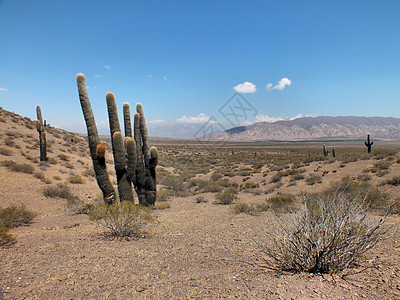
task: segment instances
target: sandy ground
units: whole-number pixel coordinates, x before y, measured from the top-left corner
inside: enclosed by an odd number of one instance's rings
[[[268,269],[265,256],[253,241],[262,243],[268,239],[267,231],[271,228],[272,214],[268,212],[255,216],[234,213],[231,205],[214,205],[214,193],[201,194],[209,202],[196,204],[196,195],[185,197],[175,197],[168,201],[170,208],[153,211],[158,220],[144,237],[130,240],[118,240],[106,238],[101,227],[90,221],[87,215],[74,215],[66,208],[65,200],[45,197],[42,191],[48,186],[67,181],[70,175],[80,175],[91,168],[91,163],[84,140],[71,135],[64,141],[65,132],[54,131],[58,138],[48,132],[48,140],[52,142],[50,157],[56,159],[55,163],[43,168],[38,161],[39,153],[37,146],[33,149],[37,135],[36,129],[24,126],[29,121],[3,112],[4,122],[0,122],[2,144],[13,133],[14,146],[0,146],[12,150],[12,156],[0,155],[0,161],[10,160],[20,163],[29,163],[35,167],[35,173],[42,172],[48,183],[30,174],[16,173],[0,165],[0,206],[6,207],[12,204],[22,204],[38,214],[30,225],[12,229],[12,233],[18,240],[14,245],[0,249],[0,299],[218,299],[222,298],[261,299],[400,299],[400,235],[395,226],[391,236],[372,250],[352,269],[336,275],[293,274]],[[346,176],[360,174],[363,169],[372,166],[372,161],[349,162],[345,167],[340,167],[340,162],[322,164],[318,172],[329,171],[323,178],[323,184],[310,186],[301,181],[296,186],[286,187],[288,178],[283,179],[283,185],[279,190],[290,193],[296,193],[301,190],[320,190],[330,182]],[[90,201],[100,194],[94,178],[84,177],[85,184],[68,184],[74,193],[85,201]],[[265,194],[257,195],[240,192],[240,202],[256,202],[265,201]],[[374,182],[400,173],[400,164],[394,164],[387,175],[381,178],[373,177]],[[400,195],[399,187],[386,187],[382,187],[395,198]],[[400,220],[398,214],[388,218],[388,224],[397,225]],[[250,181],[261,182],[264,178],[260,173],[252,176]],[[307,167],[307,173],[318,166],[316,162]],[[268,180],[260,189],[269,189],[272,185]],[[69,162],[60,159],[59,154],[67,154]],[[343,277],[348,272],[355,273],[365,268],[363,272]],[[231,180],[242,181],[239,177]],[[77,148],[70,152],[71,147]]]

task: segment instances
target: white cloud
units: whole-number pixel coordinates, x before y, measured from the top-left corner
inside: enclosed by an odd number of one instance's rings
[[[95,78],[99,78],[103,76],[102,75],[96,74],[94,76]]]
[[[168,121],[162,120],[149,120],[151,121],[146,121],[148,125],[149,124],[156,125],[165,123]]]
[[[3,92],[9,91],[5,88],[0,87],[0,91]]]
[[[153,76],[150,74],[148,74],[147,77],[150,78]]]
[[[104,68],[108,70],[109,70],[113,67],[109,65],[105,65]]]
[[[255,120],[257,122],[264,122],[273,123],[279,121],[289,121],[294,120],[299,118],[308,117],[315,117],[319,115],[320,114],[316,113],[304,115],[300,113],[296,115],[291,117],[274,117],[267,115],[256,115]]]
[[[256,92],[256,86],[251,82],[246,81],[246,82],[237,85],[233,88],[236,92],[241,93],[252,93]]]
[[[182,117],[175,120],[176,123],[184,123],[195,124],[204,123],[208,121],[209,119],[209,117],[203,113],[201,113],[197,116],[182,116]]]
[[[273,123],[273,122],[285,120],[287,118],[281,117],[274,117],[267,115],[256,115],[255,120],[257,122],[264,122]]]
[[[291,80],[285,77],[283,79],[282,77],[280,81],[279,79],[278,85],[277,83],[274,87],[272,83],[268,83],[266,86],[266,89],[269,90],[283,90],[286,86],[290,86],[292,82]]]
[[[163,79],[166,81],[168,81],[168,78],[165,76],[163,76]]]

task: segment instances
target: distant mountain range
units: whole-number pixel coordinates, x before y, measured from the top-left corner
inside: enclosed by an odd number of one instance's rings
[[[342,140],[365,139],[368,133],[374,139],[400,139],[400,118],[384,117],[368,117],[346,116],[328,117],[330,116],[321,116],[319,117],[308,117],[300,118],[289,121],[279,121],[272,123],[260,122],[247,126],[241,126],[232,128],[214,135],[208,138],[219,140],[246,141],[291,141],[314,140]]]

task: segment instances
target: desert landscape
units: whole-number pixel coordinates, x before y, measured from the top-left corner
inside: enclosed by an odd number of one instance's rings
[[[86,136],[47,126],[47,162],[40,162],[39,139],[34,120],[0,109],[0,149],[1,207],[23,207],[35,215],[27,224],[9,229],[0,249],[0,299],[218,299],[222,298],[259,299],[398,299],[400,295],[400,236],[398,228],[400,207],[399,190],[400,157],[398,141],[374,141],[370,155],[362,141],[346,141],[287,143],[228,142],[224,144],[194,140],[150,139],[150,144],[158,147],[159,157],[157,169],[157,201],[151,213],[156,219],[135,236],[122,238],[109,236],[107,229],[88,216],[88,210],[103,200],[95,179]],[[384,226],[385,234],[379,242],[347,268],[330,274],[280,269],[263,250],[263,246],[271,243],[271,235],[276,225],[277,215],[294,215],[302,206],[302,195],[324,191],[344,182],[351,185],[357,193],[367,192],[371,206],[369,215],[375,220],[385,217]],[[115,187],[116,182],[109,136],[100,136],[107,148],[107,170]]]

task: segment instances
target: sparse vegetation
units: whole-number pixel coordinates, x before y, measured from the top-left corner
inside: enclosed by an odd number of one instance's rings
[[[146,227],[151,223],[155,221],[155,217],[151,216],[151,209],[149,208],[137,205],[131,202],[125,201],[121,203],[115,203],[108,205],[104,203],[94,206],[90,211],[89,215],[91,219],[106,229],[110,236],[119,238],[138,237],[143,234]]]
[[[276,230],[270,235],[273,246],[263,244],[261,249],[272,259],[276,267],[285,270],[316,273],[334,273],[342,270],[352,265],[364,253],[375,246],[383,237],[386,231],[382,228],[384,217],[375,223],[362,204],[351,197],[347,197],[342,194],[335,194],[330,196],[320,195],[306,198],[304,208],[295,215],[285,215],[277,216],[273,221]]]
[[[31,223],[36,214],[28,210],[23,206],[17,206],[13,205],[4,209],[0,207],[0,246],[5,246],[10,245],[15,242],[15,239],[8,231],[10,228],[17,227]]]
[[[76,175],[72,175],[74,176],[69,176],[67,180],[69,183],[76,184],[84,184],[85,182],[85,181],[82,176]]]
[[[28,164],[20,164],[16,163],[13,161],[6,160],[1,162],[1,165],[10,169],[11,171],[23,173],[32,174],[34,173],[35,169],[32,165]]]
[[[222,192],[218,193],[215,195],[216,203],[225,205],[230,204],[236,200],[238,199],[237,193],[237,189],[231,188],[227,188]]]
[[[43,191],[44,196],[54,198],[71,199],[75,199],[77,198],[71,191],[68,186],[61,184],[56,184],[58,185],[46,187]]]

